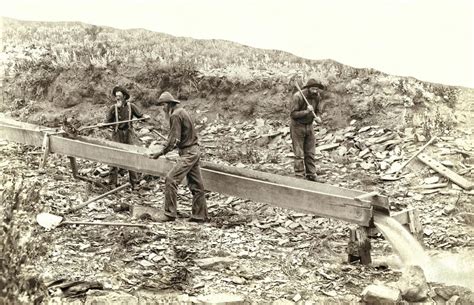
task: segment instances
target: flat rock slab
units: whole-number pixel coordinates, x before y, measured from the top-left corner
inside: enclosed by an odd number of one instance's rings
[[[367,286],[364,290],[361,295],[364,301],[370,304],[398,304],[401,300],[401,293],[399,289],[394,288],[382,285],[377,285],[374,284]]]
[[[148,218],[155,221],[156,220],[160,218],[163,214],[162,210],[161,210],[157,208],[145,206],[136,205],[132,207],[132,218],[137,219],[141,219]]]
[[[210,257],[212,258],[196,259],[195,261],[198,266],[203,269],[209,269],[214,267],[217,265],[228,265],[234,262],[236,260],[235,259],[228,257]]]
[[[245,300],[244,297],[238,295],[223,293],[219,293],[221,294],[214,294],[203,296],[201,296],[197,297],[197,302],[194,304],[219,305],[239,305],[244,304]]]

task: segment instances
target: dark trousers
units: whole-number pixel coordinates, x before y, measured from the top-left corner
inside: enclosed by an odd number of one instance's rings
[[[293,148],[293,152],[295,156],[294,167],[294,173],[296,177],[305,177],[309,180],[314,180],[316,175],[315,158],[315,139],[314,132],[312,124],[302,124],[291,122],[290,127],[290,133],[292,141]]]
[[[206,202],[202,177],[201,175],[200,162],[201,153],[199,150],[198,144],[178,151],[180,156],[174,166],[168,173],[165,180],[165,215],[172,217],[177,217],[177,188],[179,183],[186,177],[188,186],[193,196],[192,203],[192,213],[191,218],[207,220],[208,216],[207,204]]]
[[[127,144],[136,145],[138,142],[138,140],[133,130],[134,129],[128,129],[122,130],[118,130],[113,132],[112,136],[112,140],[116,142]],[[116,185],[118,181],[118,168],[111,166],[110,171],[109,184]],[[133,171],[129,171],[129,180],[132,186],[136,185],[138,181],[138,177],[137,173]]]

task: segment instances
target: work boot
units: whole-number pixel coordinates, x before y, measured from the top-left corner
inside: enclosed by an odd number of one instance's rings
[[[198,218],[190,217],[188,221],[190,222],[201,223],[207,222],[210,220],[208,219]]]
[[[316,182],[317,180],[316,176],[314,175],[306,175],[306,180],[312,181]]]

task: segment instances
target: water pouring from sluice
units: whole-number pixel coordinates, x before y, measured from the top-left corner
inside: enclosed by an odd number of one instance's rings
[[[402,267],[413,265],[417,265],[422,268],[428,281],[442,283],[450,285],[460,285],[474,290],[474,252],[460,253],[451,253],[445,252],[439,253],[427,253],[421,245],[409,231],[396,220],[386,215],[377,214],[374,218],[374,224],[389,242],[401,261]]]

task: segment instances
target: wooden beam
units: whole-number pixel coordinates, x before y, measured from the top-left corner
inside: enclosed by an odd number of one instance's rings
[[[366,200],[357,201],[353,198],[365,193],[336,187],[314,183],[294,178],[248,170],[245,171],[246,176],[229,173],[218,170],[214,170],[203,166],[202,171],[205,186],[207,190],[248,199],[255,201],[332,218],[340,219],[363,226],[371,226],[373,208],[371,202]],[[86,159],[156,176],[165,176],[175,163],[164,158],[153,160],[143,155],[146,149],[134,146],[102,140],[97,144],[98,140],[91,140],[87,138],[71,139],[60,136],[50,135],[50,151],[54,153]],[[0,137],[7,140],[30,145],[41,146],[43,135],[38,129],[26,129],[4,125],[0,125]],[[212,167],[207,161],[206,166]]]
[[[432,158],[425,154],[420,154],[418,157],[419,160],[430,167],[437,172],[443,176],[449,179],[464,189],[469,190],[474,189],[474,183],[468,180],[447,168],[436,160]]]

